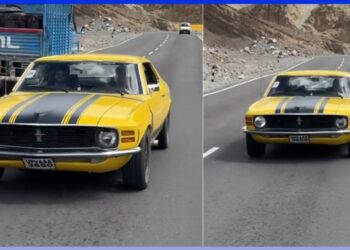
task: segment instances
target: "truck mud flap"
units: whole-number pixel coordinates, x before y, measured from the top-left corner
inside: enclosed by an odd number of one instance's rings
[[[2,78],[0,76],[0,96],[5,96],[3,95],[11,93],[12,90],[17,81],[17,79],[15,78],[8,78],[10,79]]]

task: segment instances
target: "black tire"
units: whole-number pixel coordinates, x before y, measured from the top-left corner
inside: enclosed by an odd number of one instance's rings
[[[164,122],[163,127],[157,138],[158,142],[158,148],[161,149],[167,149],[169,145],[169,131],[170,119],[169,114],[168,116]]]
[[[5,168],[0,168],[0,178],[1,180],[4,174]]]
[[[266,147],[266,144],[260,143],[255,141],[251,135],[250,134],[246,134],[246,142],[247,152],[249,156],[255,158],[264,156],[265,151]]]
[[[150,169],[151,146],[150,141],[150,135],[149,131],[147,131],[139,146],[140,146],[142,151],[132,156],[132,157],[126,165],[122,169],[123,182],[126,187],[131,189],[142,190],[146,189],[149,183]]]
[[[350,143],[348,143],[347,146],[347,155],[350,159]]]

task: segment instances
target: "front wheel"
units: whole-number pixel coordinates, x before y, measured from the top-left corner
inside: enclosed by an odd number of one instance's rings
[[[250,157],[261,157],[263,156],[265,152],[266,144],[257,142],[254,139],[250,134],[246,134],[246,142],[247,152]]]
[[[164,122],[162,129],[157,138],[158,142],[158,148],[161,149],[167,149],[169,145],[169,129],[170,121],[169,114],[168,116]]]
[[[0,178],[1,180],[4,174],[5,168],[0,168]]]
[[[347,155],[350,159],[350,143],[348,143],[347,146]]]
[[[132,157],[126,165],[122,169],[123,182],[126,187],[133,189],[141,190],[146,189],[149,183],[150,173],[151,144],[150,143],[150,135],[149,131],[147,131],[139,146],[140,146],[142,151],[132,156]]]

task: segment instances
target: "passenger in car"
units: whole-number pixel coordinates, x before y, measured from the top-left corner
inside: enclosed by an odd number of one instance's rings
[[[134,91],[133,90],[129,88],[127,73],[127,69],[125,65],[119,65],[116,69],[115,77],[114,77],[110,83],[111,84],[109,85],[118,91],[129,94],[133,94]]]

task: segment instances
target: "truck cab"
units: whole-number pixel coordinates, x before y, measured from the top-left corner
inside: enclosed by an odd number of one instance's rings
[[[31,61],[43,56],[77,53],[79,50],[76,28],[73,13],[73,6],[68,4],[61,5],[55,4],[28,4],[10,5],[0,4],[0,95],[9,93],[16,81],[22,74]]]

